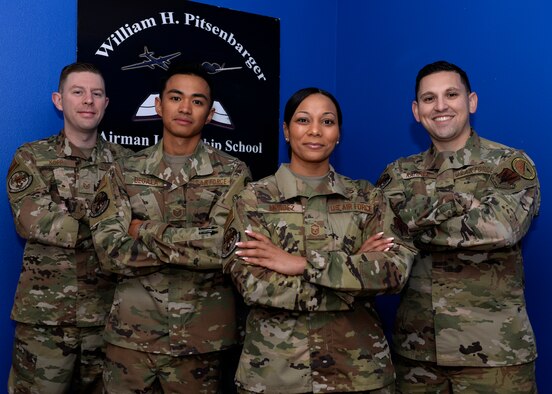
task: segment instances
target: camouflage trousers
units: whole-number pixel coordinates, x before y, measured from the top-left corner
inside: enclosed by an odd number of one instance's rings
[[[348,394],[394,394],[395,392],[395,386],[396,385],[392,384],[385,387],[379,389],[367,391],[362,391],[348,392]],[[246,390],[239,388],[238,387],[237,392],[239,394],[256,394],[255,392]],[[312,394],[315,392],[311,392],[309,393],[300,393],[303,394]],[[331,392],[334,394],[341,394],[338,392]],[[282,391],[282,393],[287,393],[287,391]],[[266,392],[266,394],[271,394],[267,392]]]
[[[174,393],[215,394],[219,391],[220,371],[220,359],[223,352],[216,352],[204,354],[176,357],[168,355],[148,353],[120,347],[107,343],[106,352],[106,362],[104,368],[103,379],[106,392],[110,394],[131,394],[139,393],[143,394]]]
[[[426,394],[433,393],[446,394],[469,393],[532,394],[537,393],[534,362],[514,366],[496,367],[457,367],[437,366],[436,363],[412,360],[399,356],[394,361],[397,377],[396,383],[397,393],[412,394]]]
[[[13,394],[28,394],[84,393],[89,394],[102,392],[102,382],[101,377],[104,354],[103,349],[104,343],[102,335],[105,327],[87,327],[30,325],[17,322],[15,331],[12,364],[8,381],[8,393]]]

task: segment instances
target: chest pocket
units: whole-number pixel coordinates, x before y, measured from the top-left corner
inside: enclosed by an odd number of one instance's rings
[[[138,176],[134,175],[125,175],[125,180],[126,188],[130,202],[132,211],[133,219],[148,220],[165,221],[163,210],[164,204],[164,198],[163,193],[170,187],[169,183],[161,179],[154,177],[142,175]]]
[[[76,195],[76,166],[71,162],[66,161],[68,165],[62,165],[53,169],[53,183],[51,189],[52,193],[57,195],[62,198],[70,198]]]
[[[200,227],[209,225],[212,209],[220,198],[228,193],[232,180],[230,177],[215,176],[204,178],[194,178],[185,186],[185,219],[188,224],[193,227]]]
[[[274,204],[260,204],[257,208],[255,212],[251,212],[252,215],[262,215],[262,220],[268,232],[273,243],[281,247],[289,253],[305,255],[305,235],[304,210],[302,204],[286,203],[276,203]]]
[[[364,238],[373,234],[365,234],[366,229],[369,221],[373,219],[375,211],[373,205],[362,202],[330,202],[328,205],[328,226],[330,230],[330,236],[331,250],[338,250],[343,251],[349,254],[354,254],[359,250]]]
[[[54,183],[52,189],[62,198],[69,198],[82,197],[89,200],[92,200],[101,176],[105,173],[105,168],[101,166],[84,161],[80,164],[76,161],[64,159],[60,161],[57,167],[52,170]]]
[[[185,218],[186,222],[191,224],[192,227],[200,227],[208,224],[211,210],[222,192],[227,190],[227,186],[222,190],[219,188],[212,188],[190,187],[186,189],[185,210]]]
[[[470,193],[478,199],[485,194],[489,186],[489,179],[493,171],[493,167],[486,165],[476,165],[464,169],[456,170],[454,174],[455,182],[455,190],[466,193]]]
[[[85,197],[88,199],[92,199],[93,196],[98,183],[98,172],[94,166],[90,166],[87,168],[83,168],[78,171],[76,182],[76,187],[78,195]]]

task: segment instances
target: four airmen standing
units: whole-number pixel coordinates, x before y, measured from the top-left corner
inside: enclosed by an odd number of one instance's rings
[[[23,264],[12,313],[16,326],[12,369],[9,380],[9,393],[101,392],[116,393],[157,392],[221,393],[221,366],[226,350],[238,342],[233,283],[250,308],[243,350],[235,378],[241,393],[301,393],[324,392],[409,393],[513,392],[535,393],[535,340],[525,308],[521,243],[540,207],[540,188],[534,164],[524,152],[482,138],[470,127],[470,114],[476,111],[478,99],[463,69],[441,60],[424,66],[417,75],[412,113],[428,132],[433,145],[425,152],[390,163],[374,188],[366,181],[354,181],[336,173],[328,161],[341,135],[342,113],[335,97],[317,88],[301,89],[290,98],[284,111],[284,136],[290,145],[291,161],[270,177],[248,184],[251,172],[243,162],[201,142],[201,131],[213,116],[213,85],[202,67],[181,65],[170,67],[154,106],[163,123],[163,140],[135,154],[99,138],[97,129],[108,103],[103,78],[95,66],[79,63],[64,67],[53,103],[64,114],[64,127],[59,135],[24,145],[17,150],[7,177],[7,188],[17,231],[26,241]],[[398,292],[404,287],[393,335],[394,364],[373,301],[374,295]]]

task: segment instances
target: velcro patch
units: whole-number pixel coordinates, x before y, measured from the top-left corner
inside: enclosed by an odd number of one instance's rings
[[[155,187],[166,187],[169,183],[165,181],[164,180],[152,177],[142,176],[132,176],[130,180],[125,179],[125,183],[132,185],[141,185]]]
[[[376,187],[383,189],[390,183],[392,179],[390,175],[387,173],[383,173],[385,174],[382,174],[376,183]]]
[[[27,189],[31,185],[34,177],[25,171],[17,171],[11,175],[8,181],[8,188],[10,193],[19,193]]]
[[[351,202],[342,202],[338,203],[331,204],[328,208],[329,213],[348,212],[361,212],[369,214],[373,213],[374,209],[373,205],[365,203]]]
[[[535,179],[536,175],[536,171],[532,164],[524,158],[519,157],[512,160],[512,169],[524,179],[531,180]]]
[[[236,243],[240,241],[240,234],[233,226],[225,232],[223,241],[222,250],[222,258],[226,258],[237,248]]]
[[[260,213],[303,213],[304,208],[301,204],[285,203],[279,204],[275,203],[273,204],[260,204],[254,209]]]
[[[227,177],[211,177],[213,178],[197,179],[192,179],[194,180],[190,182],[194,184],[205,187],[212,186],[229,186],[231,183],[231,178]]]
[[[513,189],[518,181],[520,181],[520,174],[517,173],[508,168],[503,168],[501,172],[495,175],[493,181],[497,187],[502,188]]]
[[[106,193],[102,191],[97,194],[94,199],[91,206],[91,211],[90,216],[94,218],[98,217],[105,212],[108,207],[110,203],[107,193]]]

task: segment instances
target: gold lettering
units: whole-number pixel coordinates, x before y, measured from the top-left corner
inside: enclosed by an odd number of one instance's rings
[[[163,182],[155,179],[149,178],[139,177],[135,177],[133,181],[133,184],[144,185],[149,185],[154,186],[159,185],[159,186],[163,185]]]
[[[201,186],[226,186],[230,185],[230,178],[209,178],[205,179],[201,179],[193,180],[192,183]]]
[[[292,204],[270,204],[267,209],[271,212],[302,212],[301,206]]]

